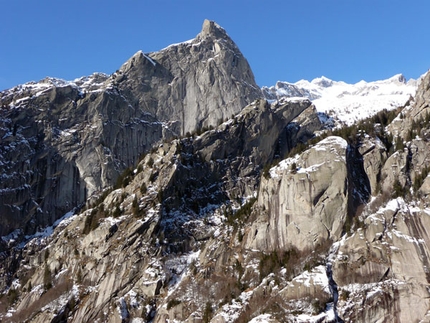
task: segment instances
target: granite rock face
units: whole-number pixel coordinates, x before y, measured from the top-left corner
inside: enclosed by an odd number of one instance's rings
[[[249,64],[235,44],[229,37],[223,28],[213,21],[205,20],[202,30],[193,40],[168,47],[158,52],[146,54],[138,52],[128,61],[113,76],[114,81],[133,105],[142,107],[161,121],[170,123],[172,130],[179,136],[205,127],[214,126],[236,114],[246,105],[252,101],[262,96],[261,91],[256,84]]]
[[[38,228],[51,224],[62,215],[85,202],[88,197],[114,184],[117,177],[124,169],[136,163],[141,155],[161,141],[206,127],[213,127],[240,111],[244,106],[260,96],[260,91],[256,84],[250,67],[238,48],[223,29],[212,21],[205,21],[201,33],[192,41],[170,46],[159,52],[147,54],[139,51],[131,58],[113,75],[96,74],[70,82],[50,78],[22,85],[1,93],[0,136],[0,171],[2,178],[0,185],[0,207],[2,214],[0,221],[0,234],[5,235],[16,229],[23,233],[32,233]]]
[[[337,137],[328,137],[296,158],[285,159],[276,167],[271,169],[267,179],[263,179],[260,186],[259,197],[257,204],[263,211],[251,227],[246,244],[247,248],[270,251],[279,249],[287,250],[293,247],[300,251],[311,250],[316,246],[325,244],[329,239],[336,240],[340,238],[347,213],[348,189],[347,191],[348,179],[346,162],[347,148],[347,143],[344,139]]]
[[[427,212],[417,208],[410,208],[402,198],[391,201],[375,213],[370,212],[364,220],[364,226],[337,243],[336,254],[333,263],[333,274],[341,296],[339,307],[343,320],[354,322],[380,321],[385,322],[393,321],[404,322],[409,321],[418,322],[425,318],[429,309],[428,292],[427,288],[429,277],[426,269],[429,259],[427,223],[429,218]],[[350,309],[349,305],[359,299],[363,300],[362,308],[355,306]]]
[[[77,85],[48,79],[39,84],[25,84],[16,96],[15,89],[5,93],[1,102],[9,104],[2,110],[1,127],[1,135],[3,139],[0,147],[2,162],[2,176],[7,179],[1,182],[2,190],[1,208],[6,216],[1,218],[0,232],[5,235],[14,229],[25,229],[26,233],[34,232],[37,227],[51,224],[62,215],[85,202],[86,198],[112,184],[125,167],[136,162],[142,152],[150,148],[152,144],[163,138],[163,131],[161,123],[143,110],[132,108],[116,89],[104,83],[99,89],[89,92]],[[14,221],[4,221],[10,218]],[[91,81],[98,78],[96,75]]]

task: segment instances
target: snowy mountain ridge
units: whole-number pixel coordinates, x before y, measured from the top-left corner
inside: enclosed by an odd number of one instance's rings
[[[270,100],[280,100],[284,98],[289,98],[302,97],[310,99],[316,107],[317,111],[326,114],[339,122],[339,123],[349,125],[373,115],[380,111],[385,109],[389,111],[394,109],[400,106],[404,106],[409,99],[414,96],[421,77],[417,80],[413,79],[408,80],[401,74],[397,74],[390,78],[371,82],[361,81],[354,84],[349,84],[342,81],[334,81],[325,77],[316,78],[311,81],[303,80],[293,83],[278,81],[275,86],[267,87],[263,87],[262,91],[265,97]]]

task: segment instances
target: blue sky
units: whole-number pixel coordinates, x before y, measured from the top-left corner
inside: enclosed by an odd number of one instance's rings
[[[426,0],[399,1],[395,0],[304,0],[298,1],[211,0],[160,0],[156,1],[136,0],[75,0],[71,1],[55,0],[0,0],[2,11],[2,21],[0,25],[0,90],[29,81],[51,76],[70,80],[96,72],[112,73],[139,49],[145,52],[157,51],[171,44],[194,38],[200,31],[204,19],[214,20],[223,27],[236,43],[249,62],[259,85],[273,85],[279,80],[294,82],[303,79],[312,79],[323,75],[332,79],[354,83],[361,80],[372,81],[389,77],[401,72],[408,78],[416,78],[430,69],[430,47],[428,21],[430,1]]]

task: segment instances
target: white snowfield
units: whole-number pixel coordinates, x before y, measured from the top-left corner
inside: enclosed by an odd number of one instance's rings
[[[417,80],[411,79],[408,82],[402,74],[398,74],[388,79],[370,82],[361,81],[354,84],[350,84],[340,81],[334,81],[322,76],[311,81],[301,80],[295,83],[281,82],[277,82],[275,86],[269,87],[263,87],[262,89],[268,99],[279,100],[283,98],[304,97],[310,99],[316,107],[317,111],[339,120],[341,123],[349,125],[373,115],[384,109],[392,110],[404,105],[410,98],[414,96],[418,85],[423,76]]]

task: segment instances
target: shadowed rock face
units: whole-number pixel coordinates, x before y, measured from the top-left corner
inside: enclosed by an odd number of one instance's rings
[[[141,155],[149,150],[155,143],[205,127],[215,126],[221,121],[237,113],[248,103],[260,96],[260,91],[256,84],[250,67],[238,48],[221,27],[210,21],[205,21],[201,33],[192,41],[171,46],[158,52],[149,54],[138,52],[111,76],[97,74],[70,82],[48,78],[37,83],[33,82],[0,93],[0,172],[2,176],[0,183],[0,235],[5,235],[15,229],[22,229],[27,233],[34,232],[36,228],[48,225],[70,210],[84,203],[87,197],[113,184],[120,173],[126,168],[136,163]]]
[[[13,89],[5,93],[3,102],[9,101],[7,106],[1,110],[1,135],[3,139],[0,145],[2,175],[6,180],[1,182],[1,193],[0,208],[3,212],[0,222],[0,232],[4,235],[14,229],[25,227],[25,232],[30,233],[40,226],[46,226],[67,212],[83,203],[88,196],[112,184],[120,172],[127,166],[136,162],[140,154],[151,147],[153,143],[164,137],[161,123],[143,110],[132,108],[118,90],[106,85],[98,90],[87,92],[76,84],[59,83],[54,80],[45,80],[42,86],[38,84],[27,85],[28,95],[21,99],[14,97]]]
[[[177,165],[174,177],[169,183],[164,190],[169,197],[164,204],[169,209],[179,208],[182,213],[190,213],[194,204],[203,209],[209,204],[222,204],[246,196],[253,196],[258,189],[260,182],[260,176],[263,166],[269,164],[273,159],[276,146],[283,131],[295,115],[303,113],[307,109],[312,110],[311,103],[307,100],[308,106],[303,102],[301,112],[294,103],[287,103],[275,109],[264,100],[256,100],[250,105],[246,107],[234,118],[192,140],[184,139],[181,144],[182,163]],[[183,227],[177,224],[164,229],[167,236],[172,237],[182,233],[181,240],[187,239],[187,233],[183,234]],[[185,194],[189,194],[193,189],[198,190],[205,186],[205,192],[188,199],[183,198]]]

